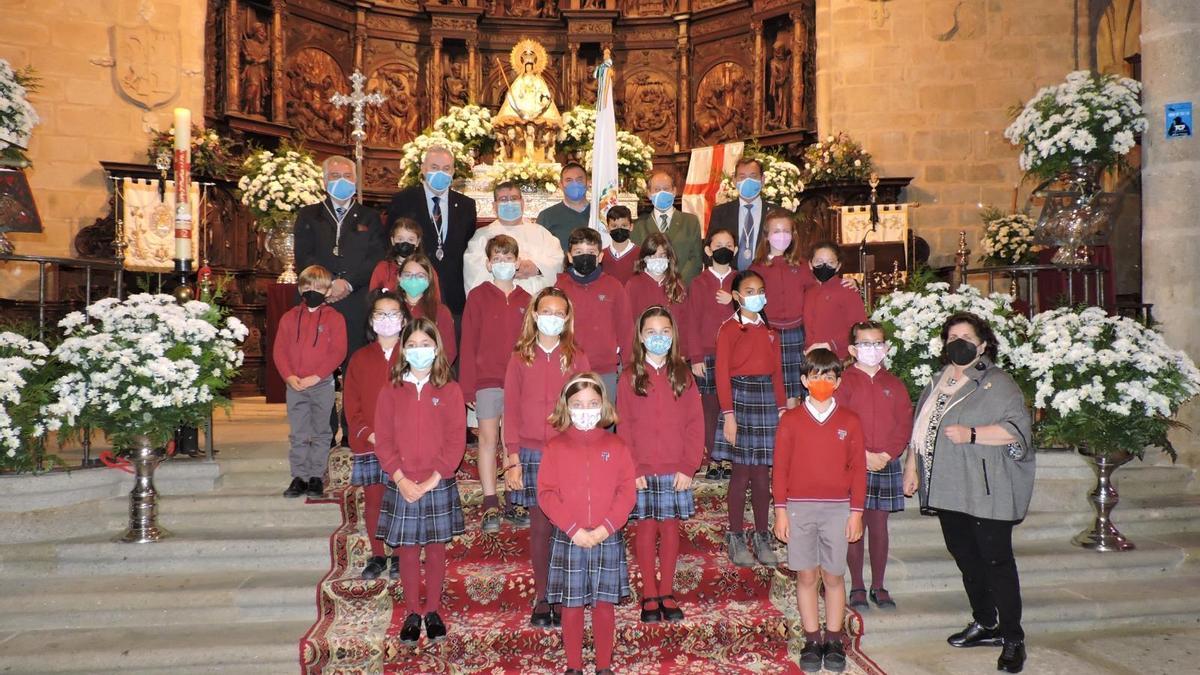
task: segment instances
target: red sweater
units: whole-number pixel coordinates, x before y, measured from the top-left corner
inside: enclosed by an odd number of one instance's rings
[[[638,319],[647,308],[654,305],[660,305],[667,308],[671,313],[678,328],[675,339],[679,342],[681,353],[686,353],[686,334],[681,327],[685,325],[686,305],[686,294],[682,303],[669,303],[665,288],[646,273],[636,273],[625,285],[625,289],[632,319],[631,330],[636,331]]]
[[[675,397],[665,369],[657,369],[647,363],[649,379],[645,397],[638,396],[634,390],[632,369],[625,370],[618,382],[617,408],[619,421],[617,432],[632,451],[638,476],[682,473],[691,476],[701,464],[705,445],[704,431],[705,422],[698,390],[689,372],[687,387],[679,398]]]
[[[435,322],[442,339],[443,346],[448,363],[454,363],[458,353],[455,332],[455,324],[452,314],[445,304],[439,302],[437,308],[437,314]],[[408,305],[413,319],[421,318],[425,315],[419,302],[415,305]]]
[[[521,447],[537,450],[541,450],[548,440],[558,433],[546,420],[552,413],[565,383],[576,374],[590,370],[589,360],[582,351],[577,350],[573,365],[564,372],[561,366],[561,350],[558,346],[548,354],[535,344],[532,364],[526,364],[519,354],[513,353],[509,360],[504,380],[504,412],[503,437],[506,453],[516,454]]]
[[[627,296],[620,282],[613,277],[603,273],[595,280],[588,284],[579,283],[570,272],[559,273],[555,285],[566,294],[574,306],[574,331],[577,342],[588,355],[591,366],[596,372],[603,374],[617,372],[619,363],[618,350],[627,356],[630,352],[633,329]]]
[[[784,413],[780,421],[776,437],[772,480],[774,504],[784,508],[789,501],[839,502],[848,500],[851,511],[862,511],[865,503],[866,475],[864,440],[858,416],[847,408],[838,405],[823,424],[815,419],[805,403]]]
[[[398,386],[387,385],[380,392],[376,406],[375,425],[376,441],[375,452],[384,471],[392,477],[397,469],[403,470],[404,476],[416,482],[422,482],[436,472],[444,479],[452,478],[465,453],[466,421],[465,407],[459,385],[452,381],[440,388],[434,388],[431,382],[426,382],[419,394],[415,385],[407,381]]]
[[[459,364],[459,380],[466,402],[474,403],[477,390],[503,387],[509,359],[523,327],[524,315],[532,298],[527,291],[517,286],[507,295],[492,282],[484,282],[468,293],[462,320],[462,352],[464,357]]]
[[[753,324],[742,324],[739,314],[726,320],[720,328],[717,339],[716,360],[716,386],[722,413],[733,413],[732,376],[771,376],[777,404],[780,410],[786,409],[786,395],[783,381],[781,344],[777,333],[761,322]]]
[[[806,290],[803,306],[803,324],[805,328],[805,348],[817,343],[828,342],[840,359],[849,358],[848,345],[850,328],[856,323],[867,320],[862,298],[858,291],[841,286],[841,275],[837,275],[828,281],[811,286]]]
[[[399,292],[399,266],[394,260],[388,259],[384,259],[377,263],[372,273],[368,286],[368,290],[372,291],[380,289],[389,290],[393,292]],[[436,270],[434,270],[431,286],[437,281],[438,277]]]
[[[585,432],[571,427],[550,440],[543,455],[538,475],[538,504],[550,521],[570,537],[580,529],[592,529],[602,526],[611,534],[622,528],[636,503],[635,473],[629,449],[619,436],[598,428]]]
[[[374,431],[376,406],[380,392],[388,385],[391,368],[400,357],[403,349],[399,342],[395,345],[389,358],[385,358],[384,352],[378,342],[372,342],[357,350],[349,360],[343,384],[343,403],[349,431],[349,441],[352,451],[357,454],[374,452],[374,446],[367,440]]]
[[[635,244],[620,258],[615,257],[610,247],[604,250],[604,258],[601,264],[604,273],[614,277],[622,284],[626,284],[634,274],[634,266],[640,254],[640,246]]]
[[[897,376],[882,368],[873,376],[852,365],[843,372],[841,383],[835,394],[836,402],[858,415],[863,429],[866,452],[887,453],[893,460],[901,455],[910,441],[913,421],[913,408],[906,386]]]
[[[731,269],[723,280],[719,279],[710,267],[696,277],[690,285],[687,296],[686,323],[685,327],[687,351],[685,356],[694,363],[702,362],[705,356],[716,354],[717,336],[721,325],[729,318],[732,311],[732,304],[720,304],[715,299],[716,292],[720,290],[731,292],[733,279],[736,275],[736,270]]]
[[[273,359],[278,373],[285,381],[293,375],[302,378],[315,375],[323,379],[331,375],[340,366],[346,355],[347,343],[345,322],[340,312],[324,304],[312,311],[302,304],[289,310],[280,319],[272,350]]]
[[[804,314],[805,291],[817,282],[807,264],[791,265],[783,258],[776,257],[771,264],[757,263],[749,268],[762,276],[769,301],[766,312],[773,327],[782,329],[796,327],[802,325]]]

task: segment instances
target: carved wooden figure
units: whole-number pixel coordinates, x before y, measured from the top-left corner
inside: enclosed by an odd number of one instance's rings
[[[270,73],[271,47],[267,26],[255,17],[253,10],[247,10],[247,17],[250,25],[245,32],[241,47],[241,77],[242,109],[246,114],[259,116],[264,115],[265,105],[269,90],[268,86]]]
[[[768,100],[769,110],[767,119],[768,127],[773,130],[789,128],[792,93],[792,54],[789,48],[786,33],[780,32],[776,37],[768,67]]]

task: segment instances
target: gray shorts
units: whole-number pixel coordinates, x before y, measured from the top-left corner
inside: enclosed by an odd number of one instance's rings
[[[850,511],[848,502],[788,502],[787,507],[789,530],[789,540],[787,546],[789,568],[794,571],[808,570],[819,567],[827,573],[836,576],[846,572],[848,544],[845,531]]]
[[[504,396],[502,388],[495,387],[478,390],[476,393],[475,404],[475,409],[476,417],[481,420],[499,418],[503,412],[503,402]]]

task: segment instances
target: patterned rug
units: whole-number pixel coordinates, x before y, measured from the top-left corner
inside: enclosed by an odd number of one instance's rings
[[[528,532],[505,527],[499,534],[484,534],[477,529],[482,494],[477,481],[459,480],[469,531],[448,547],[448,568],[442,613],[450,632],[441,644],[402,645],[397,637],[404,615],[401,584],[384,579],[365,581],[358,576],[370,553],[362,521],[362,502],[359,490],[346,489],[341,457],[331,461],[329,497],[340,502],[344,523],[330,536],[331,569],[317,588],[318,620],[300,640],[300,660],[303,673],[562,673],[565,663],[559,631],[533,628],[527,623],[534,592],[527,554]],[[800,645],[793,576],[785,570],[745,569],[731,566],[724,556],[724,483],[696,482],[697,517],[685,523],[675,593],[688,618],[678,624],[643,624],[638,620],[640,572],[632,556],[633,531],[627,532],[633,597],[617,608],[617,632],[613,668],[618,673],[656,674],[661,673],[800,673],[796,664]],[[847,620],[849,673],[879,675],[883,673],[857,646],[862,634],[862,618],[852,614]],[[585,663],[592,664],[590,628],[585,636]]]

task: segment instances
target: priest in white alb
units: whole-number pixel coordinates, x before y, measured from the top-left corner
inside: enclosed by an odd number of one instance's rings
[[[492,274],[487,270],[485,249],[488,240],[500,234],[511,236],[518,242],[519,250],[515,283],[532,295],[536,295],[540,290],[553,284],[562,267],[564,255],[558,239],[545,228],[525,216],[523,195],[518,186],[510,181],[497,184],[493,192],[497,220],[485,227],[478,229],[471,238],[464,256],[463,269],[464,284],[466,293],[490,278]]]

